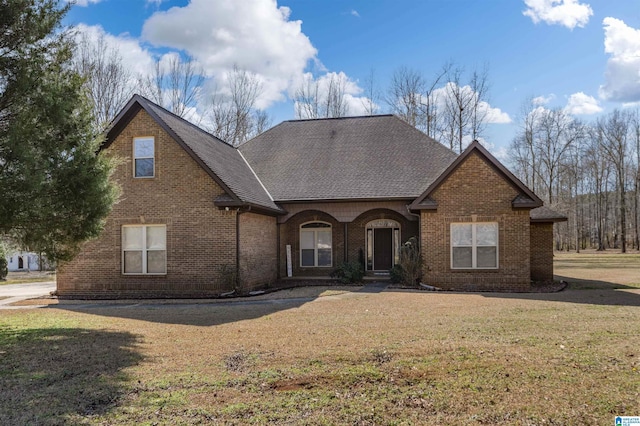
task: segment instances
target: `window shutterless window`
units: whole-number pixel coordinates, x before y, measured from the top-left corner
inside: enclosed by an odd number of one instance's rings
[[[498,266],[498,223],[455,223],[451,225],[451,265],[452,269],[496,269]]]
[[[166,274],[166,225],[126,225],[122,227],[122,256],[123,274]]]
[[[332,266],[332,233],[331,225],[323,222],[314,222],[303,224],[300,229],[300,265],[303,267],[328,267]]]
[[[155,173],[155,146],[153,137],[139,137],[134,139],[134,145],[133,149],[134,153],[134,176],[138,178],[143,178],[154,177]]]

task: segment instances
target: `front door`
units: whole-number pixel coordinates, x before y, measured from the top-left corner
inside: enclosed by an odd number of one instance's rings
[[[374,236],[373,265],[373,269],[378,271],[389,270],[393,267],[393,228],[373,228]]]

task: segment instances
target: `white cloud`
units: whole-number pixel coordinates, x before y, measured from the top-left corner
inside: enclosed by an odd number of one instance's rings
[[[605,33],[605,53],[610,54],[605,74],[605,83],[599,87],[599,96],[603,99],[611,101],[630,102],[640,101],[640,30],[628,26],[621,20],[607,16],[603,21]]]
[[[354,9],[353,8],[350,12],[351,15],[355,17],[360,17],[360,14]]]
[[[105,32],[101,26],[89,26],[82,24],[78,24],[75,28],[79,34],[86,34],[90,40],[96,42],[99,37],[104,37],[107,47],[113,49],[118,52],[126,69],[137,75],[147,76],[153,72],[154,66],[154,60],[152,55],[149,51],[142,47],[139,41],[125,34],[119,36],[115,36]]]
[[[325,104],[329,90],[331,84],[339,84],[344,94],[343,98],[347,108],[349,116],[356,116],[368,114],[365,107],[369,98],[359,96],[363,90],[358,86],[357,82],[352,80],[343,72],[328,72],[315,79],[311,73],[305,73],[302,79],[296,83],[298,85],[293,88],[293,92],[302,84],[306,85],[309,84],[315,87],[316,83],[318,88],[318,99],[320,105]]]
[[[259,101],[263,107],[284,99],[283,93],[290,90],[294,81],[299,81],[310,61],[317,61],[317,51],[308,38],[301,30],[301,21],[289,21],[290,10],[286,7],[278,7],[275,0],[224,0],[213,2],[209,0],[192,0],[188,5],[154,13],[145,23],[142,30],[143,38],[155,45],[182,50],[194,57],[204,68],[208,76],[221,79],[235,66],[255,74],[263,81],[264,93]]]
[[[511,123],[512,120],[508,113],[502,111],[501,109],[492,107],[487,101],[480,101],[478,104],[478,112],[480,116],[485,115],[486,123],[491,124],[502,124]],[[441,111],[446,111],[445,103],[449,92],[450,93],[457,92],[456,83],[452,82],[448,82],[444,87],[434,90],[433,95],[436,100],[436,104]],[[471,97],[476,97],[477,95],[469,85],[459,87],[463,97],[467,99]]]
[[[545,105],[555,99],[555,94],[551,94],[547,96],[544,96],[544,95],[536,97],[532,99],[532,103],[534,106]]]
[[[587,115],[599,113],[603,111],[603,108],[598,105],[598,101],[593,97],[586,94],[582,92],[571,94],[564,110],[573,115]]]
[[[524,15],[530,17],[535,24],[542,21],[550,25],[559,24],[571,29],[577,27],[583,27],[588,23],[589,19],[593,14],[593,11],[589,4],[583,4],[576,0],[523,0],[528,8],[523,13]]]

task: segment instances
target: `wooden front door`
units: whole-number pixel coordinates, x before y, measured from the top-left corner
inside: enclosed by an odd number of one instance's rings
[[[374,228],[373,269],[377,271],[390,270],[393,266],[393,228]]]

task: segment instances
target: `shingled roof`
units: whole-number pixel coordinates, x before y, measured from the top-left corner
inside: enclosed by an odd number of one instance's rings
[[[174,138],[211,177],[224,189],[227,194],[215,203],[221,206],[253,206],[274,213],[283,213],[282,209],[276,205],[250,166],[237,149],[194,125],[139,95],[135,95],[114,120],[111,126],[107,131],[107,137],[103,145],[103,149],[110,145],[136,114],[143,109],[170,135]]]
[[[374,116],[285,121],[244,144],[239,148],[276,202],[323,200],[413,199],[419,196],[457,157],[455,153],[392,114]]]

